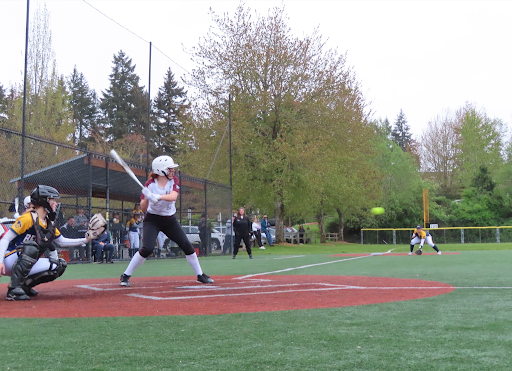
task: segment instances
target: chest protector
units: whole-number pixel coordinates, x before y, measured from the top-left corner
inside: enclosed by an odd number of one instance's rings
[[[52,243],[55,238],[55,228],[53,222],[50,221],[48,217],[46,217],[47,228],[45,228],[40,225],[38,215],[35,211],[31,213],[33,219],[35,231],[36,242],[42,250],[48,249],[52,250],[53,248]]]

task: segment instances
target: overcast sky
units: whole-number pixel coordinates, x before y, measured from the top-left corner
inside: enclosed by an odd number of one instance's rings
[[[512,34],[512,1],[329,1],[313,0],[247,1],[246,5],[262,14],[270,8],[284,3],[292,31],[298,36],[311,33],[316,26],[331,47],[347,53],[347,62],[354,70],[376,119],[387,117],[392,124],[402,108],[414,133],[419,134],[428,128],[428,121],[448,110],[455,110],[470,102],[485,110],[491,118],[499,118],[508,124],[512,123],[511,87],[512,83],[512,55],[510,38]],[[149,40],[159,51],[153,48],[151,88],[153,97],[163,82],[165,72],[169,66],[178,78],[194,68],[182,46],[190,48],[198,43],[199,38],[204,37],[213,23],[209,14],[210,7],[218,14],[233,13],[239,1],[166,0],[155,1],[89,0],[30,0],[31,20],[37,8],[46,5],[51,15],[50,23],[59,73],[68,76],[76,65],[99,95],[108,87],[108,76],[111,71],[113,55],[122,50],[132,59],[143,85],[148,86],[149,54]],[[23,82],[26,7],[26,0],[0,0],[0,82],[4,87]],[[108,19],[105,15],[122,25],[125,29]]]

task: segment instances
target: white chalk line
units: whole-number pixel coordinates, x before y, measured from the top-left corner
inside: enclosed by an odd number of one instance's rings
[[[389,287],[368,287],[346,286],[341,285],[337,287],[312,288],[308,289],[304,288],[300,289],[277,290],[236,293],[208,294],[189,296],[168,296],[164,297],[152,295],[140,294],[127,294],[127,296],[136,297],[149,300],[154,300],[158,301],[165,300],[187,300],[194,299],[217,298],[225,298],[241,296],[269,295],[272,294],[285,294],[303,292],[316,292],[340,290],[401,290],[419,290],[423,291],[436,290],[459,289],[512,289],[512,287],[450,287],[444,286],[422,287],[409,286]],[[240,287],[239,289],[245,289],[245,287]],[[285,285],[274,285],[277,286],[287,286]],[[229,290],[233,290],[235,288],[229,288]],[[165,294],[170,292],[161,292]],[[218,291],[216,290],[207,290],[210,291]]]
[[[284,257],[274,258],[274,260],[286,259],[290,259],[295,258],[305,257],[305,255],[297,255],[293,256],[288,256]]]
[[[269,275],[279,273],[287,272],[295,270],[308,268],[318,266],[348,261],[353,260],[370,257],[375,255],[368,254],[370,255],[366,255],[349,258],[320,263],[312,264],[296,267],[288,268],[281,270],[273,271],[269,272],[265,272],[237,277],[233,279],[240,280],[263,275]],[[394,249],[391,249],[384,253],[379,253],[382,255],[390,253]]]

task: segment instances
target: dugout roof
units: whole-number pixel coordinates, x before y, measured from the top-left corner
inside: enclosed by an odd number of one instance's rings
[[[135,202],[140,200],[141,191],[140,187],[124,170],[121,166],[107,156],[105,157],[84,154],[68,160],[24,175],[24,189],[30,191],[40,184],[51,186],[55,188],[62,194],[87,197],[91,194],[94,198],[106,198],[108,193],[110,199],[115,200]],[[181,187],[189,187],[199,189],[204,189],[205,181],[180,173]],[[130,163],[129,166],[142,184],[146,182],[148,175],[144,166]],[[19,189],[21,177],[11,180]]]

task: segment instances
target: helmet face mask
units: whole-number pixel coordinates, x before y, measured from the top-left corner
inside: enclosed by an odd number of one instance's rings
[[[154,159],[152,163],[152,170],[154,174],[164,176],[168,178],[169,173],[170,174],[171,170],[179,166],[179,165],[174,163],[173,159],[169,156],[163,155],[165,156],[159,156]]]

